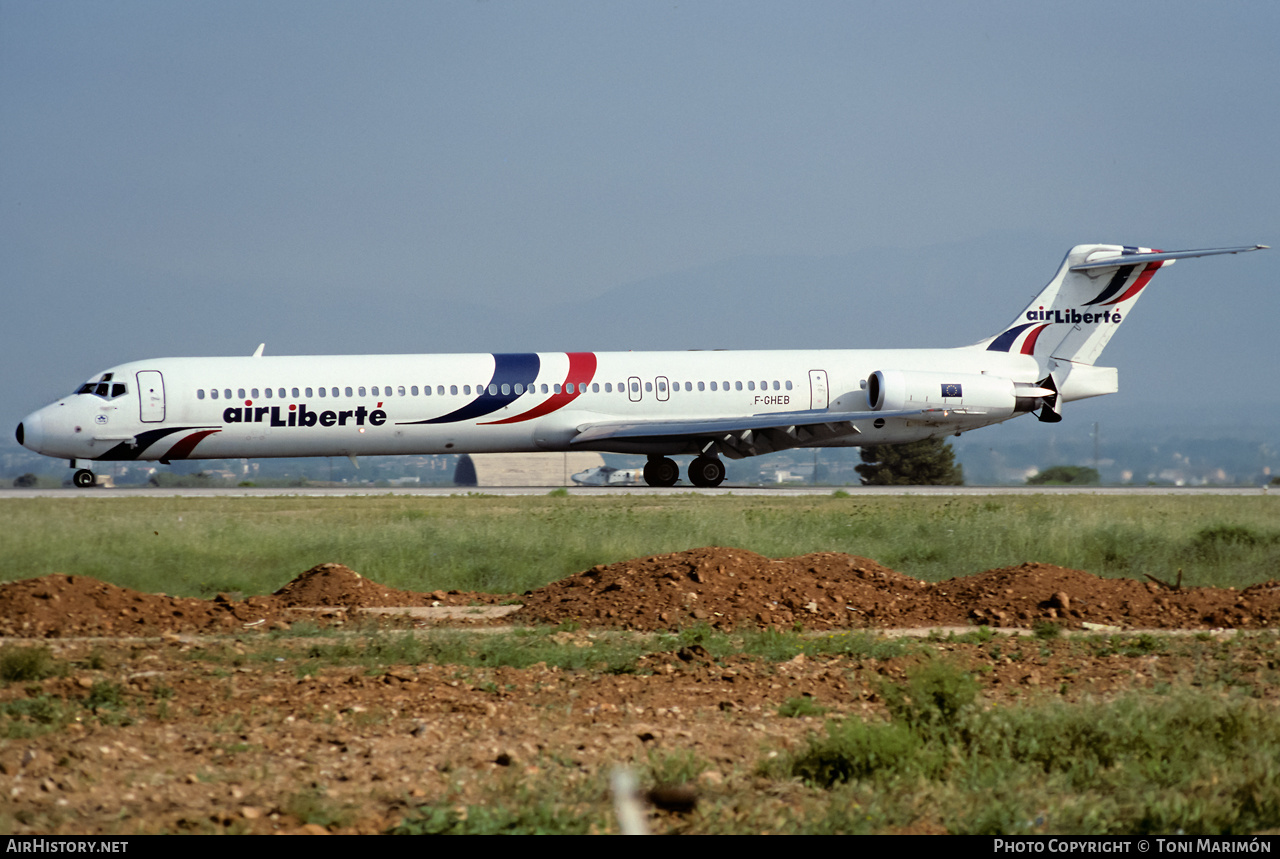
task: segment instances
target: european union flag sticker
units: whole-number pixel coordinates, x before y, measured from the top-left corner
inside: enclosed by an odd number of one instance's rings
[[[963,396],[961,384],[941,384],[941,395],[945,398],[959,398]]]

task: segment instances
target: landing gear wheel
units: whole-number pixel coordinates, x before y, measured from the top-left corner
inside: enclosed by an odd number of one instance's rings
[[[679,467],[673,459],[665,458],[651,458],[647,461],[643,471],[644,479],[647,485],[667,487],[675,485],[679,478]]]
[[[73,485],[79,488],[87,488],[95,485],[95,476],[92,471],[85,469],[80,469],[75,472],[72,478]]]
[[[710,488],[717,487],[724,481],[726,474],[726,469],[722,461],[715,457],[699,456],[692,461],[688,468],[688,474],[690,481],[694,486]]]

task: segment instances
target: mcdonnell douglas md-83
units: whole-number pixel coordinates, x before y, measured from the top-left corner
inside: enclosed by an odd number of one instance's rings
[[[893,444],[960,433],[1035,412],[1041,421],[1061,421],[1063,403],[1118,391],[1118,370],[1095,363],[1158,269],[1179,259],[1259,250],[1266,245],[1168,252],[1136,247],[1092,244],[1073,247],[1050,282],[1011,323],[981,343],[952,349],[525,353],[265,357],[261,345],[252,357],[165,358],[124,363],[96,375],[70,395],[27,416],[15,431],[20,444],[44,455],[69,459],[75,486],[93,486],[96,477],[86,464],[103,461],[336,456],[588,450],[647,455],[643,478],[651,486],[672,486],[680,477],[673,455],[693,455],[687,477],[694,486],[717,487],[726,475],[721,456],[735,459],[789,448]]]

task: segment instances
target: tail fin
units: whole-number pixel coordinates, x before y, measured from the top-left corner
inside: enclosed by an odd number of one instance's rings
[[[1266,245],[1168,252],[1128,246],[1090,244],[1074,246],[1068,253],[1054,278],[1020,315],[1003,332],[976,345],[989,351],[1010,352],[1033,356],[1045,367],[1051,359],[1086,365],[1094,364],[1157,270],[1182,258],[1238,253],[1261,249]]]

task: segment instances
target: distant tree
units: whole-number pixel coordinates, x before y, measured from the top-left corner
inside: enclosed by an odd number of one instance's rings
[[[855,466],[863,485],[964,485],[962,467],[955,462],[953,451],[944,439],[932,438],[904,444],[863,446],[859,449],[863,464]]]
[[[1092,467],[1060,465],[1051,467],[1026,479],[1027,485],[1094,485],[1099,483],[1100,479],[1098,471]]]
[[[35,488],[38,484],[38,478],[36,474],[32,473],[25,473],[13,479],[13,486],[16,488]]]

